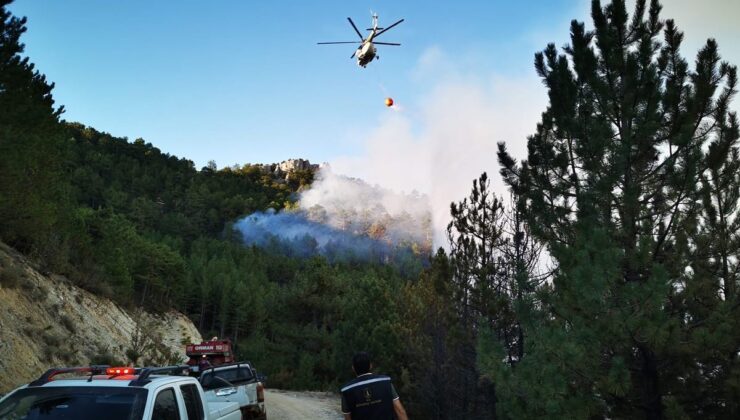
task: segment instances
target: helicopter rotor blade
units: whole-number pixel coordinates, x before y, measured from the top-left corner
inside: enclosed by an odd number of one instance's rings
[[[380,35],[399,24],[403,22],[404,22],[405,19],[400,19],[400,20],[396,22],[382,30],[376,33],[375,36],[376,38]]]
[[[361,42],[357,41],[344,41],[340,42],[319,42],[316,44],[320,45],[337,44],[361,44]]]
[[[355,55],[356,51],[354,52],[353,53],[350,58],[351,59],[355,57]]]
[[[398,46],[402,45],[400,43],[396,43],[380,42],[373,42],[373,44],[382,45]]]
[[[349,22],[352,26],[355,31],[361,40],[365,40],[364,39],[362,35],[350,17],[347,17],[347,18]]]

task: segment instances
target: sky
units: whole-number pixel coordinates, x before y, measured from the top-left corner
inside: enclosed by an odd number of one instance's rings
[[[64,117],[131,140],[141,137],[168,153],[193,160],[198,168],[213,160],[221,167],[247,163],[268,163],[303,157],[317,163],[329,162],[333,171],[399,191],[419,191],[430,195],[438,233],[445,226],[450,201],[463,199],[480,172],[496,173],[495,143],[503,140],[516,157],[526,158],[526,136],[532,133],[547,104],[546,91],[533,69],[533,56],[550,42],[562,47],[568,40],[570,19],[589,22],[590,0],[468,1],[405,0],[365,1],[330,0],[314,1],[191,1],[17,0],[9,7],[13,13],[28,17],[28,31],[23,37],[27,55],[56,86],[53,97],[67,108]],[[739,0],[664,0],[662,18],[674,18],[685,35],[683,51],[690,61],[708,37],[717,38],[723,58],[740,65],[740,27],[735,22],[740,13]],[[318,46],[317,41],[353,41],[356,36],[345,18],[351,17],[361,29],[371,26],[370,10],[379,14],[381,27],[404,17],[404,22],[381,36],[383,41],[403,43],[401,47],[379,46],[380,59],[362,69],[351,59],[353,45]],[[494,189],[503,196],[507,190],[494,175]],[[389,110],[383,102],[389,96],[398,104]]]
[[[297,156],[320,162],[329,161],[340,155],[356,155],[363,145],[364,134],[372,130],[387,111],[383,102],[387,95],[408,109],[435,83],[418,75],[420,61],[432,50],[449,53],[451,62],[434,64],[441,66],[475,66],[478,74],[495,73],[514,75],[530,72],[533,52],[545,45],[535,38],[540,29],[559,21],[562,33],[567,34],[567,21],[578,1],[543,1],[539,7],[524,7],[508,1],[453,2],[443,1],[291,1],[187,1],[17,0],[9,8],[17,15],[28,16],[28,31],[22,39],[33,62],[56,84],[55,99],[66,107],[65,119],[84,123],[117,136],[141,137],[167,152],[192,159],[200,167],[213,158],[220,166],[250,162],[274,162]],[[402,47],[380,47],[380,59],[363,70],[350,59],[353,45],[319,46],[315,42],[353,40],[356,36],[345,18],[349,16],[363,29],[370,26],[370,9],[379,14],[381,26],[405,18],[405,22],[381,36],[385,41],[402,43]]]

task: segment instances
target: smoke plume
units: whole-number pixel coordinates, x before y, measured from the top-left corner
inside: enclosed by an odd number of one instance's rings
[[[446,230],[451,202],[460,200],[469,194],[473,180],[484,171],[489,172],[494,191],[505,198],[508,192],[497,175],[496,142],[505,141],[515,156],[526,156],[526,138],[533,130],[547,100],[546,93],[535,76],[520,78],[493,77],[482,79],[445,66],[451,59],[436,49],[431,49],[421,59],[415,74],[420,83],[432,86],[418,103],[404,105],[382,117],[375,127],[368,129],[360,155],[338,157],[331,162],[331,170],[323,168],[310,189],[301,194],[297,209],[292,212],[256,214],[241,220],[237,225],[247,244],[263,245],[277,239],[296,246],[292,253],[300,254],[315,241],[315,252],[325,255],[339,243],[351,248],[354,255],[369,255],[377,250],[411,245],[417,253],[428,255],[435,247],[446,247]]]
[[[528,62],[518,66],[522,70],[504,75],[494,73],[479,60],[490,51],[478,51],[470,56],[449,54],[433,46],[422,54],[405,84],[418,87],[425,93],[418,101],[405,102],[399,96],[391,112],[386,112],[376,121],[353,133],[362,133],[362,150],[358,153],[334,158],[330,162],[335,173],[358,178],[376,187],[331,173],[324,173],[309,191],[302,193],[299,214],[308,221],[325,225],[334,231],[358,235],[369,232],[368,227],[378,220],[377,228],[389,226],[384,242],[398,244],[408,240],[427,244],[430,233],[434,247],[446,245],[445,230],[449,220],[449,203],[461,200],[470,193],[472,182],[484,171],[488,172],[494,192],[506,199],[509,193],[497,173],[496,145],[503,140],[515,158],[525,158],[527,136],[533,133],[548,101],[546,90]],[[590,26],[588,1],[582,0],[561,16],[559,21],[529,35],[532,53],[541,49],[550,41],[562,45],[568,41],[568,23],[573,16]],[[677,0],[665,7],[667,17],[679,17],[678,23],[687,31],[687,44],[692,57],[708,35],[699,24],[707,20],[691,15],[697,12],[690,0]],[[737,57],[740,51],[728,35],[732,27],[732,13],[721,13],[717,34],[725,58]],[[279,237],[295,237],[295,232],[273,226]],[[739,8],[714,0],[717,9],[726,12]],[[383,96],[393,96],[382,84]]]
[[[419,83],[432,86],[418,103],[405,104],[401,112],[386,113],[364,139],[364,151],[358,155],[340,157],[331,162],[333,170],[397,191],[418,191],[428,197],[432,219],[433,241],[435,247],[446,246],[445,229],[450,220],[449,211],[451,202],[461,200],[471,192],[472,181],[484,171],[488,171],[495,192],[506,198],[509,193],[499,178],[496,157],[497,142],[505,141],[510,151],[517,157],[526,157],[526,137],[534,131],[541,112],[547,107],[546,91],[535,75],[520,78],[495,76],[483,78],[452,68],[445,68],[454,59],[435,49],[431,49],[421,59],[416,74]]]
[[[431,248],[431,223],[429,202],[426,197],[417,193],[403,194],[376,186],[372,186],[360,180],[334,174],[328,167],[324,167],[316,175],[316,179],[310,189],[301,193],[297,209],[279,212],[273,210],[255,213],[238,221],[234,227],[241,233],[245,244],[275,249],[285,254],[301,257],[324,255],[330,259],[374,261],[386,262],[390,259],[409,252],[419,255],[427,255]]]

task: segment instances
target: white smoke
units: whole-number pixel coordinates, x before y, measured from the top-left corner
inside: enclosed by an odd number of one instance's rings
[[[417,191],[427,196],[432,216],[434,246],[446,246],[445,229],[449,219],[449,204],[469,195],[473,180],[486,170],[496,193],[507,199],[509,194],[498,175],[499,168],[496,157],[497,142],[505,141],[511,154],[518,159],[526,158],[526,138],[534,132],[541,115],[548,103],[547,92],[531,65],[517,66],[524,69],[521,76],[481,75],[476,58],[452,56],[436,48],[429,48],[419,59],[410,81],[424,87],[428,94],[415,103],[396,104],[392,112],[385,113],[363,139],[364,149],[360,154],[335,158],[331,162],[333,171],[362,179],[394,191]],[[735,64],[740,64],[737,43],[731,43],[737,32],[731,12],[740,10],[740,2],[710,1],[715,7],[696,8],[692,0],[672,0],[665,5],[663,18],[675,17],[680,28],[686,30],[686,58],[691,61],[700,45],[710,36],[717,37],[725,57]],[[569,19],[575,18],[591,27],[590,1],[580,0],[556,23],[531,33],[532,55],[552,42],[560,46],[568,42]],[[350,200],[358,199],[348,188],[338,188],[335,198]],[[325,196],[308,192],[306,202],[321,203]],[[336,187],[329,181],[315,185],[321,191],[330,190]],[[705,27],[708,21],[719,23],[711,28]],[[634,2],[629,2],[628,11],[633,12]],[[695,14],[700,8],[701,16]]]
[[[318,172],[310,189],[301,193],[296,208],[279,212],[272,210],[252,214],[237,221],[234,227],[240,232],[245,243],[271,249],[288,255],[305,258],[317,255],[323,255],[332,261],[344,261],[355,260],[393,263],[394,259],[412,254],[419,256],[428,254],[431,250],[430,206],[426,197],[417,193],[402,194],[377,186],[372,186],[361,180],[336,175],[326,165]]]
[[[368,134],[364,142],[364,153],[359,156],[347,156],[336,159],[330,163],[336,172],[353,176],[395,191],[418,191],[427,195],[431,206],[434,246],[446,246],[445,230],[449,220],[449,204],[468,196],[474,180],[485,170],[490,174],[495,192],[506,197],[507,191],[497,174],[498,168],[496,156],[497,142],[506,141],[509,150],[518,158],[526,157],[526,137],[534,131],[538,120],[547,103],[546,91],[534,74],[520,78],[508,78],[497,76],[480,79],[451,68],[448,63],[454,61],[436,49],[430,49],[420,60],[416,73],[420,81],[434,80],[430,93],[415,104],[405,104],[404,111],[383,116],[375,129]],[[443,75],[437,74],[439,68],[445,69]]]
[[[411,242],[422,245],[431,243],[430,206],[427,197],[414,191],[410,193],[400,193],[377,185],[373,186],[361,180],[335,174],[329,167],[324,167],[316,174],[316,178],[309,190],[303,192],[298,203],[299,207],[307,216],[309,220],[354,234],[371,236],[397,245],[406,242]]]

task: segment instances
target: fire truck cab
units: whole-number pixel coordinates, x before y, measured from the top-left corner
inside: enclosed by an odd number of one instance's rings
[[[188,344],[186,347],[186,354],[188,358],[187,364],[193,372],[199,372],[205,369],[234,362],[234,358],[231,341],[227,339],[220,340],[215,337],[208,341],[204,341],[199,344]]]

